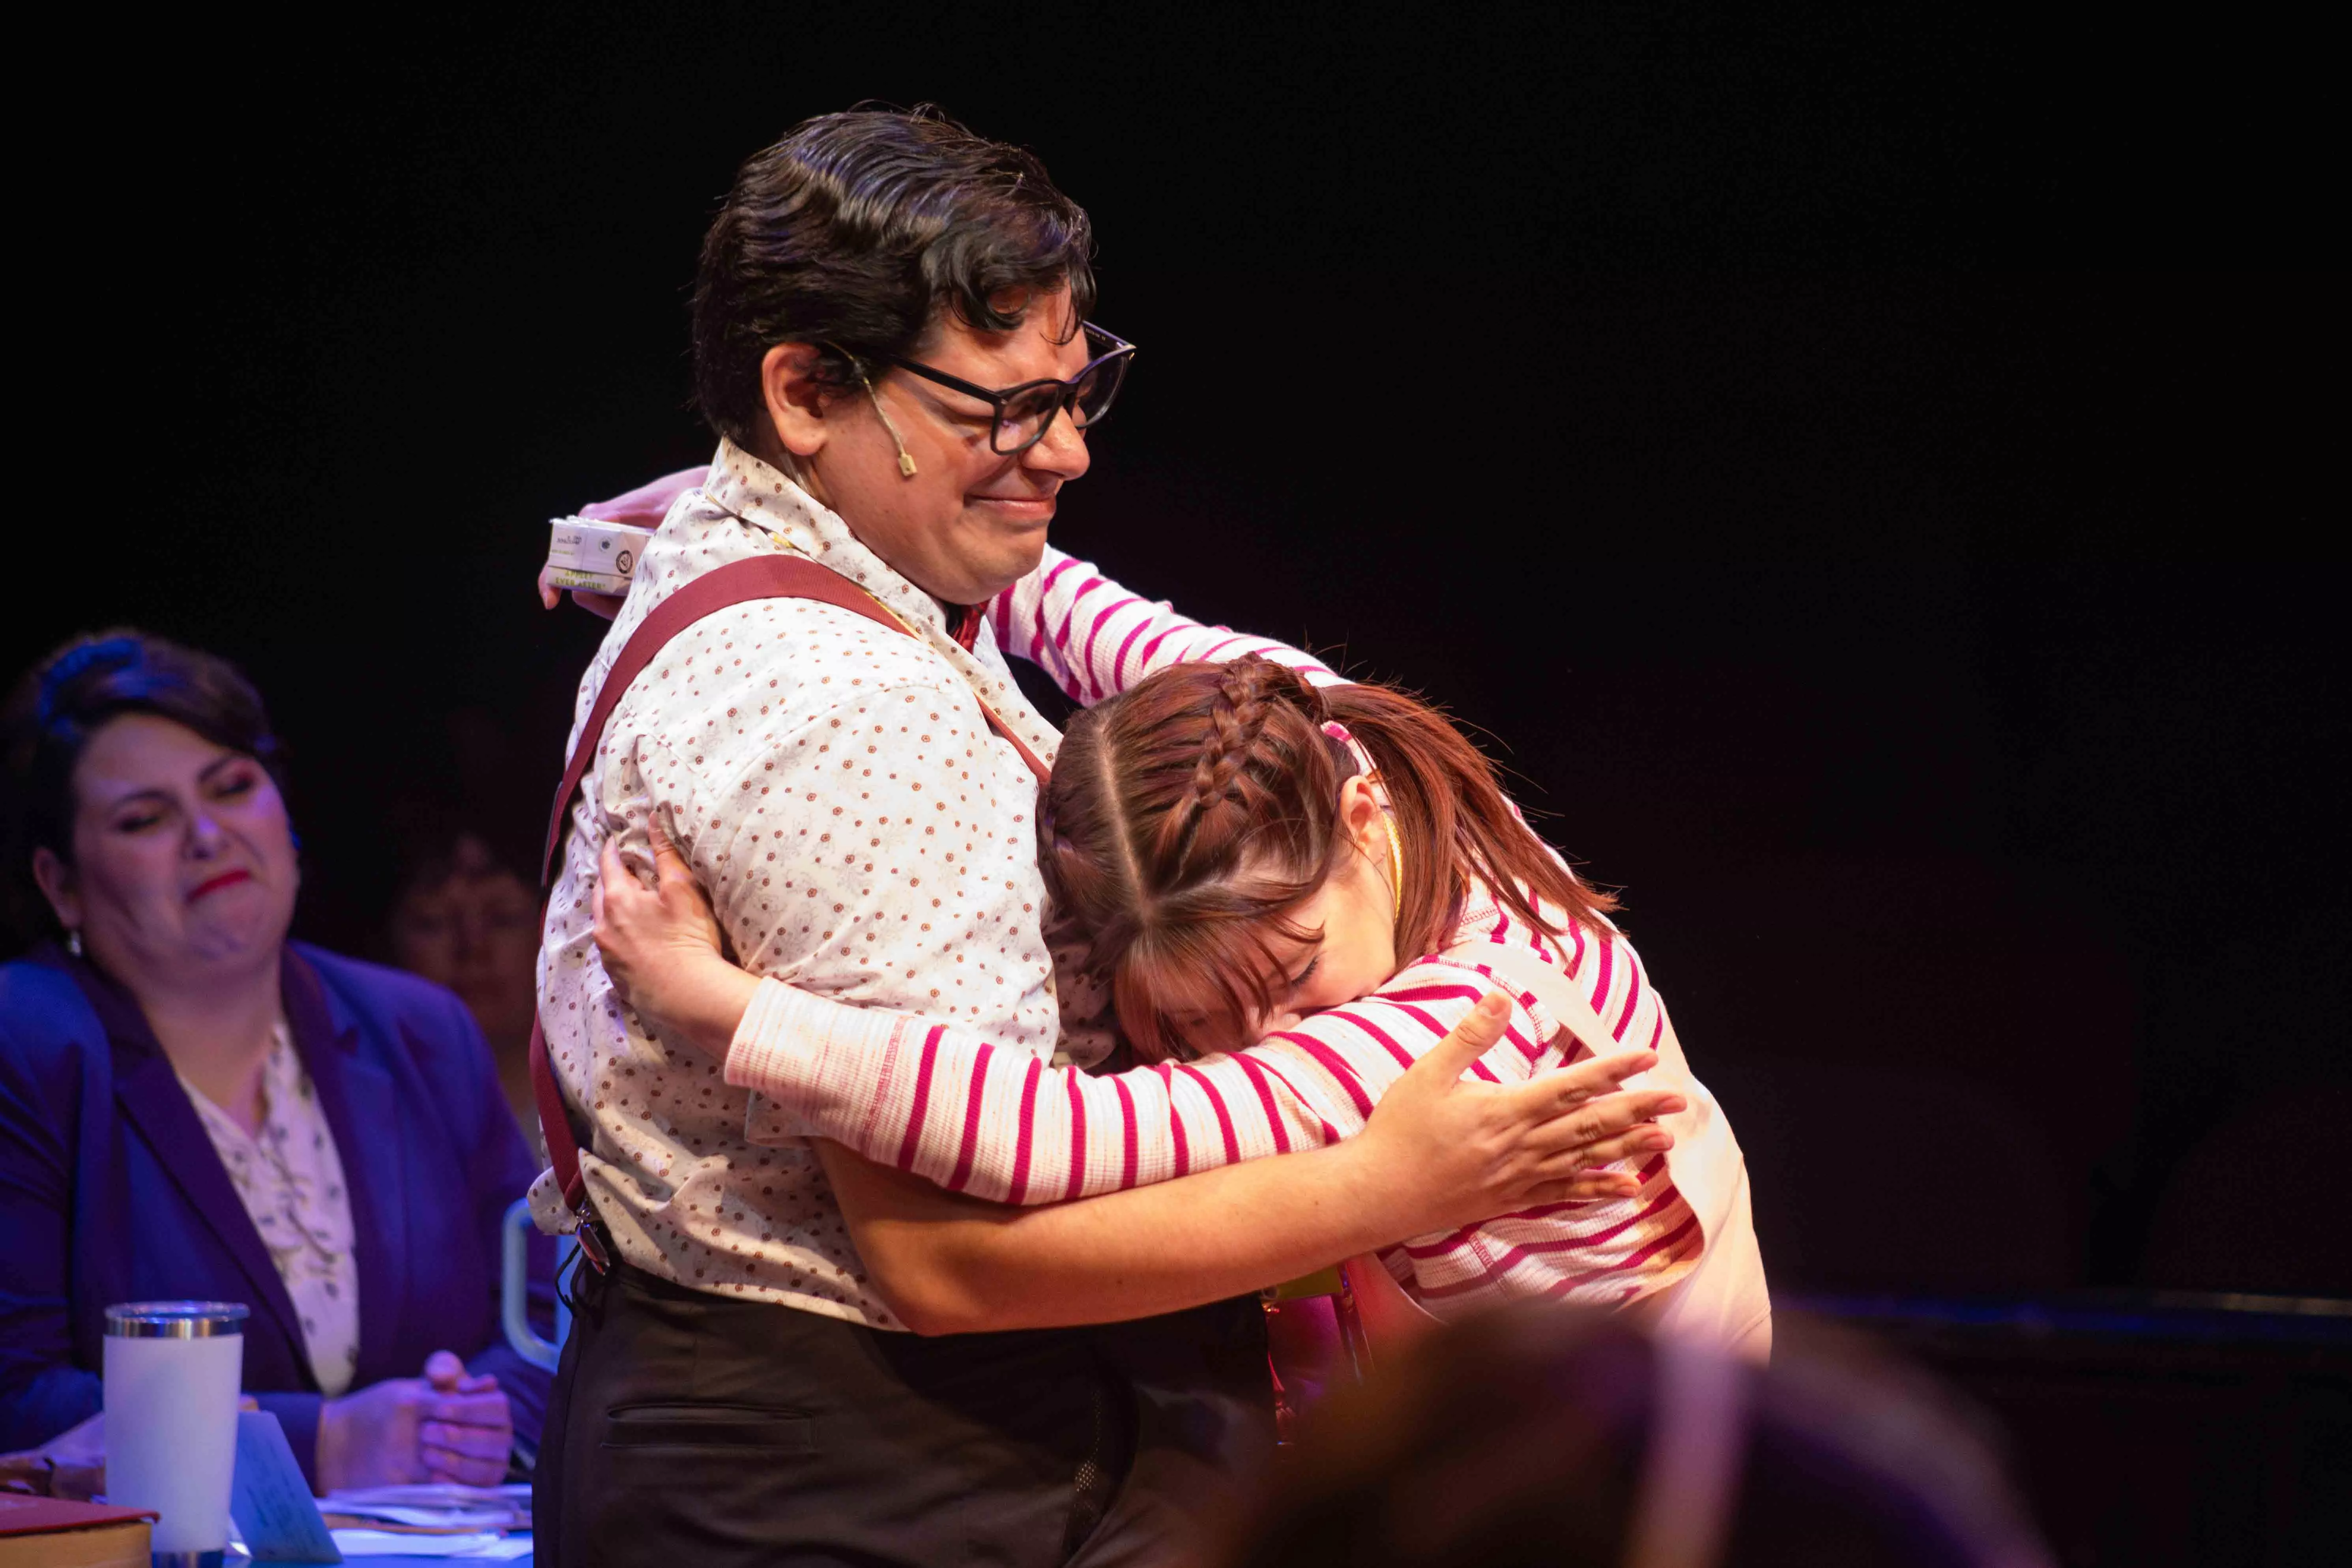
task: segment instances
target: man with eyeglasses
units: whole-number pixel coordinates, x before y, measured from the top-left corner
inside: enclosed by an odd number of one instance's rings
[[[1164,664],[1257,651],[1335,679],[1306,654],[1195,623],[1125,591],[1045,544],[1060,488],[1087,471],[1087,432],[1108,415],[1135,349],[1091,323],[1088,222],[1032,157],[929,114],[860,111],[813,119],[746,163],[705,242],[692,316],[698,397],[723,440],[709,469],[638,493],[662,518],[579,700],[584,720],[622,647],[655,606],[710,571],[766,553],[814,559],[873,597],[895,626],[814,599],[757,598],[695,621],[626,687],[577,796],[543,935],[539,1004],[609,1272],[584,1271],[539,1461],[534,1517],[541,1563],[1165,1562],[1268,1451],[1270,1402],[1262,1315],[1255,1300],[1209,1301],[1184,1282],[1232,1246],[1204,1214],[1237,1215],[1297,1274],[1362,1248],[1392,1185],[1366,1181],[1350,1214],[1301,1201],[1292,1154],[1069,1205],[996,1211],[816,1142],[621,1005],[594,948],[595,887],[607,841],[642,875],[656,827],[689,863],[739,963],[821,994],[960,1023],[1005,1045],[1088,1062],[1108,1042],[1085,1026],[1098,999],[1054,972],[1034,845],[1035,759],[1051,759],[1058,738],[1009,678],[1006,651],[1034,659],[1079,701],[1097,700]],[[1113,1263],[1116,1310],[1088,1297],[1111,1237],[1146,1263]],[[544,1224],[569,1224],[544,1175],[533,1194]]]

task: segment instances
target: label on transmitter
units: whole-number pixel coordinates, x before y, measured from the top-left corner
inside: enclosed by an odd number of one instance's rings
[[[617,595],[626,593],[641,552],[652,531],[629,525],[575,517],[551,519],[551,542],[546,563],[551,581],[559,588]]]

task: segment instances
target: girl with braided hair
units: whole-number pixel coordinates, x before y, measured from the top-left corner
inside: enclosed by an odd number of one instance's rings
[[[1514,1001],[1506,1036],[1472,1070],[1491,1082],[1521,1081],[1596,1054],[1656,1052],[1656,1068],[1627,1085],[1671,1091],[1659,1116],[1553,1200],[1447,1234],[1400,1239],[1381,1259],[1411,1296],[1441,1318],[1491,1300],[1536,1295],[1639,1311],[1761,1353],[1770,1322],[1740,1155],[1718,1108],[1689,1072],[1639,957],[1608,918],[1614,900],[1582,882],[1525,824],[1482,755],[1443,715],[1402,691],[1374,684],[1315,685],[1289,668],[1254,657],[1166,668],[1073,719],[1039,804],[1039,856],[1072,977],[1106,994],[1128,1062],[1118,1072],[1049,1066],[924,1018],[836,1003],[740,972],[719,956],[685,866],[666,856],[653,889],[610,864],[597,935],[607,969],[637,1005],[723,1059],[727,1081],[755,1089],[755,1142],[824,1137],[953,1192],[1016,1205],[1078,1199],[1347,1137],[1363,1128],[1381,1093],[1498,984]]]
[[[1257,657],[1171,669],[1075,720],[1040,814],[1040,858],[1061,920],[1088,942],[1081,969],[1111,981],[1119,1021],[1139,1056],[1153,1061],[1238,1048],[1305,1016],[1370,994],[1391,980],[1403,961],[1458,945],[1467,920],[1482,933],[1524,930],[1538,954],[1605,934],[1612,899],[1584,885],[1527,827],[1496,784],[1488,763],[1441,714],[1398,690],[1370,683],[1318,689],[1293,669]]]

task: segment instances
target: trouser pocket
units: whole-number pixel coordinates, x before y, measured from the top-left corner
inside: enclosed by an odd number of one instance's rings
[[[751,1449],[805,1454],[814,1452],[813,1423],[806,1412],[740,1405],[669,1402],[625,1405],[608,1410],[601,1447],[610,1449],[695,1448]]]

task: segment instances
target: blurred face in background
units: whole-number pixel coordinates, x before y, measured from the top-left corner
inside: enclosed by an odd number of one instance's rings
[[[268,772],[254,756],[216,744],[175,721],[133,712],[110,721],[90,736],[75,764],[71,863],[44,847],[35,853],[34,875],[63,926],[79,934],[90,961],[137,991],[153,984],[185,990],[275,962],[290,923],[300,877],[286,805]]]
[[[535,1001],[535,967],[539,939],[537,903],[520,877],[499,865],[481,840],[467,834],[457,841],[446,874],[411,885],[393,913],[392,934],[395,963],[458,994],[494,1047],[519,1049],[529,1035]]]

